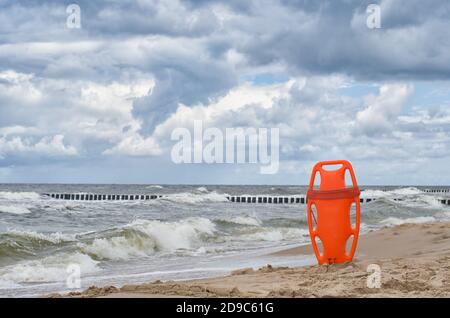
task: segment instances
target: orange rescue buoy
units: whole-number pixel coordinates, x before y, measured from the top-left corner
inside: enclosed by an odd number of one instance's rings
[[[309,187],[307,193],[307,214],[309,230],[312,245],[319,264],[326,264],[343,263],[352,261],[357,245],[359,233],[360,221],[360,202],[359,198],[360,192],[352,166],[349,161],[341,160],[336,161],[330,161],[320,162],[315,165],[312,172]],[[355,224],[352,226],[350,213],[351,207],[355,202],[356,210]],[[346,170],[351,175],[352,187],[347,187],[345,182]],[[332,165],[343,165],[336,170],[325,170],[323,166],[329,166]],[[318,172],[320,176],[320,184],[319,188],[314,188],[315,179]],[[321,239],[322,251],[319,251],[317,238]],[[347,246],[351,237],[354,237],[351,246]],[[312,212],[314,207],[316,213]],[[349,252],[347,247],[350,247]]]

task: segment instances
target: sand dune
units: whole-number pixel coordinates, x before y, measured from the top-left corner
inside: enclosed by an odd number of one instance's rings
[[[356,257],[353,263],[328,266],[311,266],[296,268],[275,268],[269,265],[258,270],[248,269],[237,270],[228,276],[207,279],[178,282],[155,282],[137,285],[126,285],[120,288],[110,287],[102,288],[92,287],[81,293],[72,293],[67,296],[76,297],[274,297],[450,297],[450,221],[449,223],[407,224],[371,232],[361,237]],[[369,288],[367,282],[370,274],[367,270],[368,264],[377,264],[381,270],[381,288]],[[288,255],[311,254],[312,250],[309,245],[295,248],[274,253],[281,257]]]

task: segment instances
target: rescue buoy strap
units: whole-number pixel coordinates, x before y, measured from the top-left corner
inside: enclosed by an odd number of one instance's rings
[[[309,189],[307,192],[307,199],[311,199],[312,200],[316,199],[321,200],[327,200],[348,199],[355,198],[359,196],[360,194],[360,189],[357,187],[354,187],[350,188],[341,189],[333,190],[317,190]]]

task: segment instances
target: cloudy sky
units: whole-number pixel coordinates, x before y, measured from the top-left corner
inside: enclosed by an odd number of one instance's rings
[[[450,2],[446,0],[370,1],[352,0],[338,1],[288,0],[238,1],[137,0],[77,1],[81,11],[81,28],[67,28],[67,9],[71,1],[0,0],[0,182],[126,183],[259,184],[306,184],[314,161],[330,159],[347,159],[353,162],[360,184],[450,184]],[[174,164],[169,156],[174,143],[169,136],[176,127],[192,128],[193,120],[203,120],[205,126],[222,129],[234,127],[280,128],[280,168],[276,175],[263,175],[256,164]],[[367,5],[377,2],[381,9],[381,29],[367,28]]]

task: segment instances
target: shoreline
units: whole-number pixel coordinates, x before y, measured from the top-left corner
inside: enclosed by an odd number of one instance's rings
[[[219,277],[181,281],[170,281],[162,282],[158,280],[152,282],[119,287],[91,287],[81,292],[72,292],[64,295],[54,294],[45,297],[144,297],[148,298],[159,297],[450,297],[450,221],[418,224],[405,224],[373,231],[361,236],[353,263],[326,266],[282,267],[265,266],[259,269],[245,268],[234,271],[229,275]],[[367,288],[367,279],[370,274],[367,270],[368,264],[375,264],[381,267],[381,288]],[[306,245],[275,252],[270,255],[280,256],[311,255],[312,246]]]

